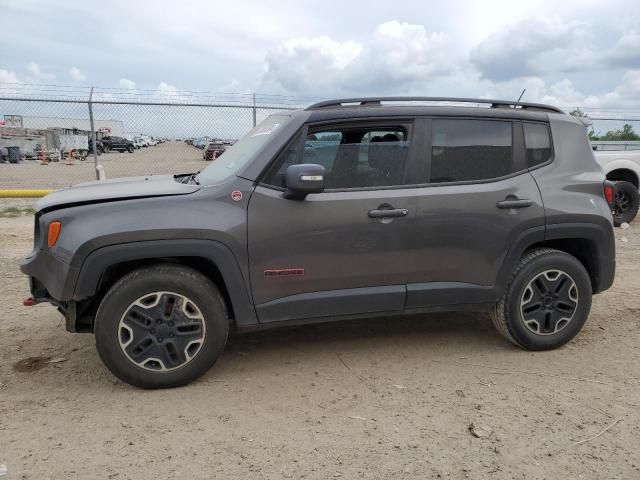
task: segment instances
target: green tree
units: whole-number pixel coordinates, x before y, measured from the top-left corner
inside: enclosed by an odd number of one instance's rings
[[[633,141],[640,140],[640,135],[636,134],[634,130],[633,131],[633,126],[629,124],[625,124],[622,129],[610,130],[604,135],[599,138],[600,140],[619,141]]]

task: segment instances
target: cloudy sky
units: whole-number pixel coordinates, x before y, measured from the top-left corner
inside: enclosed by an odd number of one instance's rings
[[[170,94],[180,90],[220,92],[254,92],[305,97],[324,97],[373,94],[410,94],[456,96],[483,96],[515,99],[526,88],[525,100],[549,102],[565,107],[577,106],[603,112],[608,109],[640,111],[640,5],[635,1],[533,1],[416,1],[386,2],[331,0],[319,1],[130,1],[108,0],[101,2],[62,0],[57,2],[0,0],[2,35],[0,62],[0,82],[85,86],[90,85],[134,90],[143,89]]]

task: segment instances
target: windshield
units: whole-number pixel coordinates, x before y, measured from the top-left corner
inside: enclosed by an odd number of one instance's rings
[[[197,175],[197,180],[200,184],[209,185],[220,183],[234,175],[239,171],[259,154],[263,147],[273,138],[273,134],[281,129],[291,118],[287,115],[271,115],[255,127],[246,135],[234,144],[226,149],[225,152],[206,168]]]

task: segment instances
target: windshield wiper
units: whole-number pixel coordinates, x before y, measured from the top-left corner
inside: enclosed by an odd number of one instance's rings
[[[196,173],[188,174],[177,175],[174,177],[179,183],[186,184],[193,184],[200,185],[198,178],[197,180],[197,175],[201,172],[194,172]]]

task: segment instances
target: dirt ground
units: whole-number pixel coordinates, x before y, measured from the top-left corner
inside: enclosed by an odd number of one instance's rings
[[[150,479],[167,478],[318,479],[353,478],[640,479],[640,226],[617,231],[618,271],[614,288],[595,297],[589,322],[577,339],[557,351],[534,353],[519,350],[497,335],[486,316],[473,314],[434,314],[411,319],[386,318],[292,328],[235,337],[218,363],[198,382],[177,390],[143,391],[117,381],[98,360],[92,336],[65,333],[62,317],[50,306],[23,307],[20,301],[30,293],[17,265],[32,243],[32,217],[0,218],[0,302],[4,310],[0,322],[0,462],[8,469],[7,479],[54,479],[69,478]],[[470,425],[489,436],[477,438],[470,431]],[[28,357],[45,357],[34,364]]]
[[[181,141],[170,141],[153,147],[142,148],[131,153],[111,152],[98,156],[98,163],[103,166],[108,178],[127,176],[174,173],[190,173],[202,170],[210,163],[202,159],[202,151]],[[86,161],[76,161],[74,165],[68,165],[64,162],[54,162],[41,166],[39,161],[24,161],[18,164],[0,163],[0,188],[19,189],[58,189],[82,182],[95,180],[95,162],[91,155]]]

